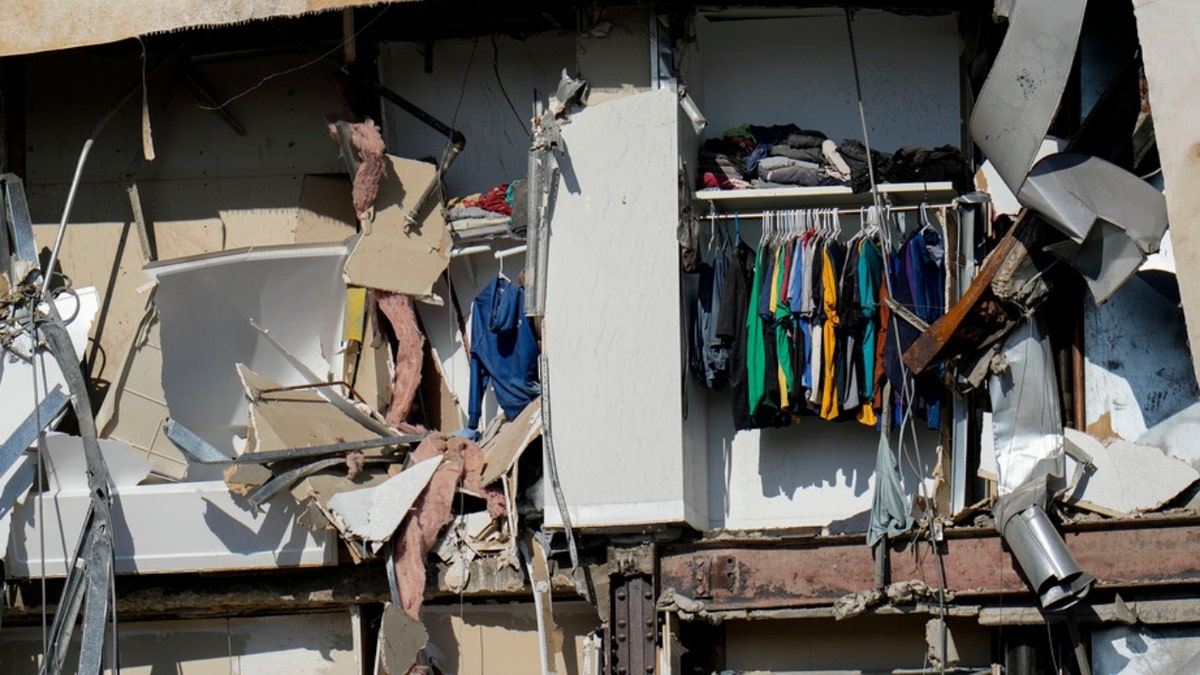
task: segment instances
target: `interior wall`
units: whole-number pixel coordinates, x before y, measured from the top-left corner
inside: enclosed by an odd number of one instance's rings
[[[863,138],[845,16],[840,8],[809,10],[781,10],[755,16],[752,10],[729,10],[713,15],[700,14],[696,20],[699,57],[689,87],[710,123],[705,137],[718,137],[727,129],[747,123],[764,125],[794,123],[803,128],[821,130],[834,140]],[[889,153],[904,145],[916,144],[930,147],[961,142],[962,117],[959,93],[959,39],[956,15],[921,17],[866,10],[855,13],[853,26],[871,146]]]
[[[426,605],[422,608],[422,618],[430,636],[426,650],[445,671],[461,675],[500,675],[541,672],[536,612],[533,602],[522,602],[491,605],[478,604]],[[562,634],[562,650],[550,670],[567,675],[583,675],[584,637],[601,623],[588,603],[577,602],[555,602],[553,608],[554,619]]]
[[[1085,406],[1088,431],[1102,440],[1116,436],[1134,442],[1149,428],[1200,399],[1187,342],[1184,316],[1180,306],[1178,283],[1172,273],[1152,271],[1131,277],[1104,305],[1097,307],[1089,299],[1084,306],[1085,354]],[[1136,322],[1128,319],[1137,315]]]
[[[324,675],[359,675],[362,668],[354,651],[351,619],[349,612],[248,618],[185,620],[145,622],[121,621],[119,630],[121,669],[122,675],[226,675],[230,673],[310,673]],[[0,635],[0,663],[9,675],[33,675],[38,672],[43,641],[41,627],[6,627]],[[67,671],[72,670],[77,662],[79,633],[76,629],[73,648],[66,659]],[[104,674],[115,672],[106,667]]]
[[[306,174],[345,176],[345,167],[328,132],[325,115],[342,111],[331,64],[304,54],[284,54],[194,65],[191,74],[244,130],[243,136],[218,112],[206,109],[186,83],[185,62],[175,58],[154,71],[159,55],[151,54],[144,86],[156,159],[147,162],[143,157],[141,89],[121,107],[96,138],[84,170],[60,258],[61,269],[78,287],[96,285],[104,310],[94,325],[86,359],[102,387],[111,379],[145,307],[147,297],[136,290],[148,280],[140,271],[142,259],[127,189],[136,180],[145,217],[156,240],[160,259],[255,245],[291,243]],[[141,81],[143,66],[136,43],[33,55],[25,59],[26,190],[42,256],[48,256],[81,148],[97,122],[127,89]],[[332,205],[344,211],[351,205],[348,187],[341,203]]]
[[[837,622],[832,619],[792,620],[727,621],[725,625],[726,669],[736,672],[825,672],[890,671],[894,669],[920,669],[926,666],[925,626],[930,617],[926,615],[892,616],[868,615]],[[990,662],[990,631],[969,619],[951,618],[947,621],[963,666],[987,668]]]
[[[649,18],[643,8],[602,10],[592,18],[594,27],[581,33],[566,31],[524,37],[494,36],[426,43],[394,43],[383,46],[379,57],[382,82],[438,119],[464,132],[466,147],[444,177],[449,197],[485,192],[499,184],[525,177],[528,170],[529,130],[534,90],[553,96],[563,71],[586,78],[591,86],[590,103],[596,104],[645,89],[649,82]],[[441,158],[447,144],[446,138],[401,110],[385,103],[385,131],[391,153],[417,158]]]

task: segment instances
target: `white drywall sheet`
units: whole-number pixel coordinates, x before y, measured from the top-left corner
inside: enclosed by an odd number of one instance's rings
[[[155,298],[161,322],[162,382],[167,404],[174,419],[232,457],[244,440],[249,408],[234,364],[243,363],[253,371],[284,386],[308,383],[310,379],[254,326],[259,326],[316,376],[331,379],[335,353],[339,345],[345,290],[340,271],[347,251],[343,245],[296,245],[253,249],[181,259],[146,267],[146,273],[159,282]]]
[[[704,464],[704,447],[685,444],[685,425],[699,420],[683,420],[681,341],[680,276],[675,232],[678,215],[678,107],[674,93],[663,90],[629,96],[580,111],[562,130],[567,155],[558,159],[561,178],[551,223],[543,342],[550,362],[549,394],[553,440],[563,492],[575,526],[613,526],[681,522],[703,527],[707,521],[702,490],[691,490],[694,463]],[[561,519],[547,490],[546,523],[555,527]]]
[[[844,12],[839,7],[805,11],[785,10],[784,14],[750,18],[752,10],[730,10],[716,21],[703,12],[696,20],[699,56],[689,88],[709,122],[704,137],[719,137],[726,129],[748,123],[764,125],[794,123],[804,128],[822,130],[832,139],[863,138]],[[961,117],[959,91],[959,36],[956,16],[905,17],[880,11],[861,11],[855,14],[854,30],[871,146],[889,153],[906,144],[933,146],[961,143]]]
[[[122,487],[112,489],[116,571],[120,573],[190,572],[326,565],[336,564],[337,550],[333,531],[310,531],[295,522],[302,510],[290,499],[282,499],[266,504],[261,512],[255,512],[245,499],[232,494],[223,480]],[[9,574],[16,577],[42,576],[42,540],[45,536],[45,576],[63,576],[77,544],[90,499],[86,486],[31,495],[14,510],[6,565]],[[39,503],[46,515],[39,530]]]

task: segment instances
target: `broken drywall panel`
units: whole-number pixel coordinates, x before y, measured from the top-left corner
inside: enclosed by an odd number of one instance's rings
[[[369,429],[350,417],[314,389],[283,390],[280,384],[258,374],[239,363],[236,370],[245,388],[245,395],[249,402],[249,422],[245,453],[312,447],[323,444],[371,440],[379,436],[373,429]]]
[[[333,379],[345,290],[339,274],[346,253],[343,245],[292,245],[206,255],[148,265],[145,272],[158,283],[155,301],[159,309],[163,354],[162,387],[173,418],[232,458],[244,438],[249,407],[234,364],[242,363],[255,372],[285,386],[311,383],[309,373],[328,381]]]
[[[355,285],[418,296],[431,296],[433,285],[448,265],[451,240],[438,199],[432,199],[423,206],[421,213],[412,213],[417,201],[436,176],[436,168],[433,164],[387,155],[388,167],[379,187],[373,220],[363,223],[363,233],[346,261],[345,276],[347,281]],[[411,214],[416,223],[406,220]]]
[[[1135,441],[1150,428],[1200,399],[1200,389],[1197,385],[1187,341],[1185,317],[1179,305],[1181,289],[1173,276],[1158,272],[1135,275],[1102,306],[1096,308],[1088,302],[1084,309],[1085,402],[1086,424],[1090,429],[1104,418],[1111,434],[1129,441]]]
[[[332,532],[312,532],[294,523],[302,509],[290,500],[278,500],[257,511],[249,508],[245,500],[231,494],[224,481],[208,481],[140,485],[112,490],[116,572],[123,573],[191,572],[329,565],[337,563],[337,548]],[[39,576],[44,554],[47,576],[63,576],[70,561],[89,507],[90,496],[86,489],[32,494],[14,513],[7,568],[10,575],[21,578]],[[44,510],[45,519],[38,518],[39,508]]]
[[[1186,461],[1195,469],[1200,469],[1200,445],[1195,442],[1200,436],[1200,403],[1194,403],[1150,428],[1135,442],[1139,445],[1144,445],[1157,448],[1167,455]]]
[[[44,457],[48,490],[53,491],[86,490],[88,485],[87,467],[81,438],[64,434],[50,433],[45,436],[45,453]],[[131,453],[128,444],[116,440],[100,439],[99,444],[113,489],[125,488],[137,485],[148,476],[153,465],[150,460]]]
[[[241,496],[247,497],[258,488],[269,482],[274,475],[265,465],[249,463],[233,463],[226,466],[222,473],[224,481],[229,487],[230,491]]]
[[[66,388],[65,380],[55,359],[45,350],[36,350],[31,361],[9,349],[0,349],[0,439],[7,440],[36,409],[40,398],[56,387]],[[76,356],[82,360],[90,328],[98,310],[98,295],[94,288],[79,288],[73,295],[61,294],[55,299],[55,306],[64,320],[70,319],[67,328]],[[14,343],[24,340],[24,335],[14,339]],[[30,338],[27,343],[31,348],[34,343]],[[20,348],[15,343],[13,349]]]
[[[328,501],[328,508],[335,518],[334,522],[345,535],[376,543],[383,542],[390,538],[431,479],[434,472],[441,463],[442,457],[436,456],[409,467],[379,486],[335,495]]]
[[[399,607],[391,603],[385,603],[380,625],[376,666],[376,675],[406,675],[415,662],[420,652],[428,642],[429,635],[421,621],[411,617]]]
[[[1161,507],[1200,479],[1200,473],[1182,460],[1167,456],[1158,448],[1136,444],[1118,439],[1107,445],[1081,431],[1067,428],[1064,432],[1064,442],[1074,446],[1091,457],[1092,468],[1088,469],[1075,487],[1061,497],[1066,503],[1111,516],[1117,516],[1154,510]],[[1075,475],[1077,461],[1068,451],[1066,465],[1066,477]]]
[[[389,480],[393,475],[386,470],[378,470],[368,465],[355,479],[347,478],[345,468],[336,467],[304,478],[291,487],[292,497],[299,503],[306,506],[305,520],[301,524],[314,529],[333,529],[332,517],[328,508],[328,502],[334,495],[377,486]]]
[[[480,448],[484,454],[485,465],[481,478],[481,484],[485,486],[490,484],[508,471],[534,439],[538,438],[542,432],[541,395],[526,405],[524,410],[513,420],[503,425],[494,439]]]
[[[113,382],[96,417],[97,427],[101,436],[127,443],[133,451],[150,459],[154,464],[154,473],[179,480],[189,476],[192,480],[212,480],[216,474],[199,465],[189,466],[187,457],[165,434],[164,427],[169,415],[162,387],[162,353],[157,309],[152,306],[146,312],[112,376]]]
[[[1200,211],[1200,194],[1192,188],[1200,179],[1200,155],[1194,152],[1200,133],[1195,122],[1195,111],[1200,109],[1200,89],[1196,88],[1193,69],[1189,66],[1200,56],[1200,6],[1186,0],[1134,0],[1137,28],[1164,182],[1167,205],[1175,235],[1173,242],[1180,287],[1194,374],[1200,380],[1200,239],[1190,230],[1198,225],[1192,215]]]
[[[1193,626],[1159,627],[1117,625],[1098,629],[1091,633],[1091,647],[1093,663],[1092,672],[1110,675],[1184,675],[1200,672],[1200,630]]]

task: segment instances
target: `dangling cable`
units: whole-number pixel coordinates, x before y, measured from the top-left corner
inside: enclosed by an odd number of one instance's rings
[[[877,208],[882,207],[878,189],[868,131],[852,24],[852,11],[847,6],[845,13],[859,111],[873,204]],[[914,422],[912,418],[912,404],[915,393],[910,387],[910,379],[905,371],[901,388],[907,403],[899,435],[900,441],[898,449],[903,453],[904,443],[904,426],[908,425],[912,435],[913,444],[917,457],[919,488],[926,502],[926,509],[932,509],[935,503],[925,491],[924,471]],[[944,559],[934,536],[931,516],[929,537],[936,559],[935,564],[938,574],[938,591],[941,622],[943,658],[939,666],[940,672],[945,672],[945,652],[948,639],[946,622],[945,595],[945,581],[943,571]],[[903,352],[899,336],[899,321],[894,312],[892,316],[893,328],[892,332],[899,351]],[[889,296],[893,297],[891,276],[885,263],[885,278],[889,291]],[[884,405],[890,405],[891,401],[884,401]],[[902,370],[908,371],[902,364]]]
[[[857,98],[866,157],[873,204],[880,206],[880,199],[877,186],[867,127],[856,49],[852,26],[852,10],[847,6],[845,13]]]

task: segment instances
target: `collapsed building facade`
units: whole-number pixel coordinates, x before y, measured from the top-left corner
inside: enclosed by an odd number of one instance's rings
[[[652,673],[1195,672],[1200,646],[1196,563],[1200,452],[1190,436],[1200,414],[1194,345],[1200,344],[1191,181],[1196,170],[1192,64],[1200,48],[1200,12],[1182,0],[818,3],[364,3],[339,0],[238,8],[132,3],[122,13],[71,2],[2,16],[3,218],[0,324],[0,527],[5,543],[0,662],[5,672]]]

